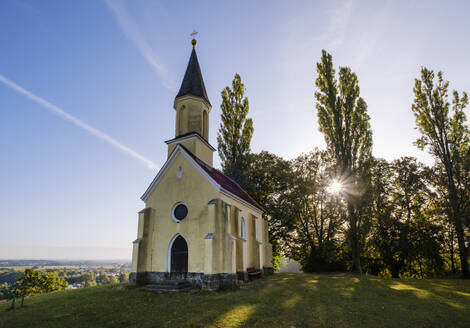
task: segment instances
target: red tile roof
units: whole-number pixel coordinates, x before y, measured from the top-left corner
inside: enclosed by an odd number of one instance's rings
[[[211,167],[204,162],[188,150],[187,148],[180,144],[180,145],[196,162],[202,169],[224,189],[242,199],[257,208],[264,212],[264,208],[255,201],[240,185],[230,178],[224,175],[223,173],[216,169]]]

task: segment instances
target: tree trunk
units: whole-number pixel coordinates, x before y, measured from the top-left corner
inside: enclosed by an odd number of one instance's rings
[[[454,249],[452,248],[450,252],[451,252],[450,254],[451,266],[452,274],[455,275],[456,273],[455,261],[454,256]]]
[[[467,248],[465,244],[465,234],[458,204],[458,198],[456,192],[455,185],[452,178],[450,176],[448,180],[449,186],[449,194],[452,212],[451,214],[455,229],[457,237],[459,252],[459,256],[461,261],[462,277],[465,278],[470,278],[469,268],[468,263],[468,257]]]
[[[424,276],[422,266],[421,259],[419,259],[418,262],[419,263],[420,275],[421,279],[424,279]]]
[[[349,233],[352,256],[352,272],[360,275],[362,272],[360,260],[360,253],[361,255],[359,240],[359,233],[357,227],[357,218],[354,209],[353,205],[348,200],[348,212],[350,227]]]
[[[396,263],[392,263],[390,267],[392,278],[399,278],[399,270],[400,272],[398,265]]]
[[[20,307],[23,307],[24,305],[24,300],[25,296],[23,292],[21,299],[21,303]]]
[[[468,256],[467,249],[465,243],[465,239],[464,230],[460,221],[456,217],[456,230],[458,243],[460,260],[461,260],[462,276],[464,278],[470,278],[469,268],[468,261]]]
[[[455,256],[455,252],[454,239],[455,241],[454,232],[452,228],[451,228],[449,232],[449,247],[451,266],[452,274],[455,275],[456,273]]]
[[[12,302],[10,308],[11,309],[15,309],[15,305],[16,297],[13,297]]]

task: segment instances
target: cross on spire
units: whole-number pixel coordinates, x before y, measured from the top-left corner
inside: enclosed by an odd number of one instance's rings
[[[195,36],[199,33],[195,30],[193,30],[193,31],[190,35],[192,36],[192,40],[191,42],[193,46],[194,49],[197,43],[196,38],[195,40]]]

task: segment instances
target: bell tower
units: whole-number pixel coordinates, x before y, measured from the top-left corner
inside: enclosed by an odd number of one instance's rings
[[[169,157],[177,144],[180,144],[211,167],[213,163],[213,152],[216,150],[208,143],[209,133],[209,114],[211,109],[211,105],[207,95],[202,75],[195,49],[197,42],[193,38],[192,43],[193,47],[185,74],[179,91],[174,102],[174,108],[176,112],[175,138],[167,141],[168,147],[168,155]]]

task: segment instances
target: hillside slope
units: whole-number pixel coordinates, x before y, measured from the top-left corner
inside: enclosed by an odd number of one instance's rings
[[[345,274],[319,275],[282,273],[256,281],[237,291],[223,292],[203,292],[184,294],[155,294],[114,286],[103,286],[60,292],[28,298],[25,302],[25,308],[9,311],[7,304],[0,304],[0,327],[140,327],[303,327],[470,327],[470,281],[456,280],[397,280],[368,277],[360,279],[354,276]]]

